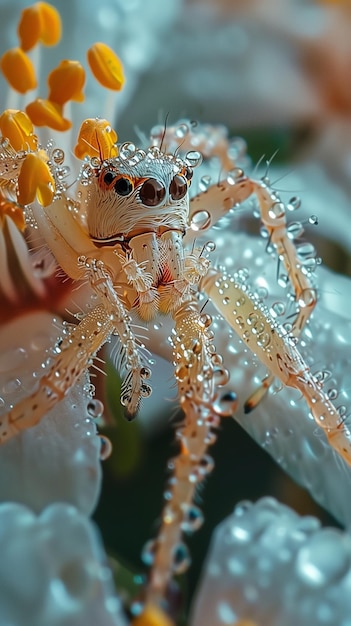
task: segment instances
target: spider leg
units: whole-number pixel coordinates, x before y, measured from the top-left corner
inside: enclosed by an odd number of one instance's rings
[[[126,371],[121,390],[121,403],[125,408],[128,419],[132,419],[138,411],[141,398],[150,396],[152,391],[150,386],[144,381],[152,375],[150,369],[146,367],[135,336],[131,328],[131,319],[129,313],[117,294],[110,274],[103,261],[92,258],[81,256],[77,264],[84,268],[92,288],[100,297],[113,328],[113,332],[119,336],[121,355],[120,361]]]
[[[193,198],[190,207],[190,228],[187,233],[186,238],[187,244],[197,235],[191,231],[191,225],[197,214],[206,211],[210,218],[205,228],[201,229],[202,233],[208,229],[234,206],[239,205],[253,195],[257,198],[260,209],[262,223],[266,230],[270,244],[274,246],[277,256],[284,266],[290,281],[293,287],[298,308],[291,332],[294,337],[298,338],[312,313],[317,302],[317,293],[308,275],[304,273],[294,244],[287,234],[285,207],[277,195],[262,181],[256,181],[245,176],[242,170],[237,169],[236,176],[232,172],[227,179],[219,182]],[[274,374],[269,374],[262,384],[248,399],[245,406],[246,413],[252,411],[265,395],[274,380]]]
[[[291,335],[284,335],[275,321],[270,316],[268,311],[253,294],[249,293],[245,285],[238,284],[235,279],[210,268],[207,274],[200,282],[200,288],[211,300],[216,308],[238,334],[242,340],[259,358],[267,367],[274,377],[279,378],[284,385],[298,389],[302,394],[316,422],[323,430],[331,446],[351,465],[351,432],[328,397],[319,381],[314,377],[298,351]]]
[[[0,417],[0,443],[7,441],[24,429],[35,426],[56,403],[60,401],[67,392],[77,381],[88,367],[93,356],[113,333],[118,333],[125,356],[127,374],[122,385],[121,400],[126,408],[127,414],[131,417],[137,412],[141,396],[151,395],[151,388],[143,381],[150,376],[150,370],[144,366],[133,334],[130,327],[130,319],[128,313],[116,294],[109,274],[101,261],[80,257],[79,262],[80,271],[88,275],[92,287],[100,296],[103,302],[87,313],[55,349],[56,354],[49,370],[40,380],[38,387],[29,397],[23,399],[8,413]]]
[[[227,415],[218,402],[217,387],[224,385],[228,381],[229,375],[222,365],[222,359],[216,352],[212,340],[211,317],[200,312],[198,303],[193,299],[182,304],[173,315],[175,327],[172,333],[173,356],[180,403],[184,413],[184,421],[177,427],[177,439],[179,443],[179,455],[171,460],[169,466],[173,471],[166,490],[166,503],[162,516],[161,527],[157,538],[147,546],[146,560],[152,560],[152,565],[146,599],[146,603],[158,604],[164,596],[171,577],[186,570],[191,561],[186,547],[181,538],[183,531],[190,532],[200,527],[203,519],[201,511],[193,504],[196,490],[199,485],[213,468],[213,460],[207,453],[208,448],[217,439],[213,429],[219,425],[220,417]],[[229,414],[234,411],[235,396]]]
[[[97,306],[87,314],[77,326],[72,329],[69,333],[55,349],[56,355],[48,372],[40,379],[38,387],[30,396],[23,399],[8,413],[0,417],[0,443],[4,443],[16,435],[21,431],[36,425],[55,404],[61,400],[66,393],[78,380],[87,368],[90,360],[101,346],[107,339],[113,330],[113,324],[103,306]]]

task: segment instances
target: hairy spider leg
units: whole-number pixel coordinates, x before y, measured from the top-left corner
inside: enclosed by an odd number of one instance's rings
[[[305,399],[315,421],[323,430],[330,444],[347,463],[351,466],[351,434],[349,428],[340,417],[337,410],[324,391],[321,383],[317,381],[302,358],[291,336],[287,334],[283,335],[278,324],[271,317],[268,311],[253,294],[248,293],[245,285],[239,285],[234,278],[217,271],[211,268],[205,277],[201,280],[200,287],[211,300],[217,309],[237,333],[245,344],[250,348],[267,367],[275,377],[279,378],[284,385],[298,389]]]
[[[212,319],[209,315],[201,313],[198,301],[193,299],[182,303],[173,315],[175,325],[172,334],[172,345],[179,400],[184,413],[184,421],[178,426],[176,435],[179,445],[179,454],[169,464],[172,474],[166,489],[166,503],[162,514],[161,525],[157,538],[146,545],[146,561],[152,564],[146,596],[146,604],[159,604],[165,596],[171,577],[185,571],[190,563],[190,556],[182,537],[183,532],[193,532],[201,526],[203,519],[202,511],[194,504],[196,489],[213,468],[213,460],[207,453],[208,447],[216,441],[215,429],[219,424],[221,417],[232,414],[234,410],[235,397],[227,414],[219,404],[217,413],[218,388],[226,384],[229,378],[229,372],[222,367],[222,358],[216,351],[213,342],[213,332],[210,327]]]
[[[275,248],[277,256],[284,266],[290,281],[293,287],[298,308],[295,319],[292,325],[291,335],[298,338],[313,311],[317,302],[317,293],[311,282],[310,278],[304,273],[298,258],[296,247],[287,234],[286,214],[284,205],[274,192],[262,181],[256,181],[245,176],[241,170],[237,170],[235,178],[233,173],[216,185],[212,185],[208,189],[194,197],[190,204],[190,223],[197,211],[207,211],[211,219],[205,228],[201,230],[202,234],[228,212],[232,207],[241,204],[255,194],[258,201],[262,222],[267,231],[269,243]],[[264,396],[274,380],[274,374],[270,373],[259,388],[248,398],[245,404],[245,411],[249,412],[254,409]],[[189,229],[184,241],[190,242],[196,235]]]

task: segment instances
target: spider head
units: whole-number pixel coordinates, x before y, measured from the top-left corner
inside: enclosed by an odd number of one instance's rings
[[[160,227],[164,230],[168,228],[185,231],[188,222],[189,206],[189,192],[193,171],[188,162],[174,155],[164,153],[152,146],[148,151],[138,150],[131,143],[122,145],[118,156],[93,165],[90,184],[86,186],[85,201],[87,220],[90,235],[95,240],[111,242],[121,236],[128,237],[145,232],[157,232]]]

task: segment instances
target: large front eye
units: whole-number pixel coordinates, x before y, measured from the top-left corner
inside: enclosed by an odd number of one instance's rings
[[[144,182],[140,190],[140,198],[141,202],[145,205],[154,207],[161,203],[165,196],[166,191],[164,186],[156,179],[150,178]]]
[[[177,174],[179,175],[175,175],[170,184],[170,188],[169,189],[172,200],[180,200],[186,195],[188,188],[187,180],[184,176]]]
[[[104,174],[103,179],[104,183],[108,186],[111,184],[114,179],[115,179],[116,175],[115,173],[111,171],[108,171]]]
[[[114,185],[114,189],[117,194],[121,196],[128,196],[133,190],[133,184],[131,180],[129,178],[125,177],[118,177]]]

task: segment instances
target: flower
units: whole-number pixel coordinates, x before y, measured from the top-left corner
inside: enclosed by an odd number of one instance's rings
[[[80,379],[63,401],[38,425],[18,435],[0,449],[0,461],[8,478],[0,487],[0,498],[19,501],[40,514],[38,518],[20,506],[0,505],[3,517],[4,569],[22,568],[22,557],[34,564],[32,601],[38,613],[32,613],[35,626],[55,618],[57,625],[74,613],[78,621],[123,624],[119,604],[102,583],[111,576],[103,566],[90,523],[77,509],[88,516],[94,508],[100,487],[99,442],[90,416],[101,414],[102,406],[89,395],[89,381]],[[204,611],[212,623],[245,623],[249,620],[263,620],[262,612],[276,610],[275,592],[279,582],[281,619],[291,610],[289,590],[298,590],[307,603],[306,620],[341,620],[349,610],[348,603],[330,603],[318,612],[311,589],[320,591],[329,583],[337,596],[342,593],[348,571],[348,559],[340,554],[343,547],[349,552],[349,538],[333,533],[319,535],[315,522],[300,522],[294,514],[266,500],[247,510],[238,508],[219,542],[220,558],[215,555],[209,565],[211,601],[216,613],[210,615],[204,600],[210,593],[200,591],[190,624],[205,623]],[[32,382],[47,372],[52,359],[63,349],[56,336],[66,338],[68,326],[47,313],[58,310],[66,317],[62,300],[49,288],[60,283],[43,255],[33,268],[31,260],[35,243],[29,241],[30,255],[21,232],[25,226],[19,204],[33,203],[33,216],[44,207],[55,225],[63,218],[52,207],[53,194],[67,189],[63,150],[51,144],[41,152],[31,128],[24,116],[9,112],[5,134],[9,142],[22,141],[23,162],[20,157],[18,189],[12,185],[10,175],[4,188],[2,221],[3,227],[2,258],[6,270],[3,281],[4,302],[12,303],[0,339],[4,350],[1,382],[8,407],[18,402],[20,388],[28,395]],[[345,524],[350,520],[347,502],[349,467],[327,443],[295,391],[279,391],[273,386],[255,413],[236,417],[267,450]],[[341,419],[346,418],[348,401],[349,337],[348,301],[334,292],[348,293],[348,281],[318,269],[321,306],[302,334],[300,343],[303,356],[332,399],[337,400]],[[206,246],[209,236],[215,240],[216,250],[206,247],[209,258],[235,272],[254,288],[276,319],[288,327],[290,310],[284,304],[291,296],[283,270],[276,281],[277,266],[272,254],[266,254],[271,242],[235,233],[243,215],[235,209],[222,220],[221,229],[198,237],[197,243]],[[83,98],[83,76],[80,65],[61,62],[51,74],[47,99],[36,99],[25,109],[36,126],[48,126],[55,130],[68,130],[72,124],[68,109]],[[220,350],[232,371],[229,392],[239,392],[240,405],[259,384],[266,371],[255,358],[249,358],[246,348],[218,318],[213,324]],[[98,130],[90,116],[82,130],[75,152],[77,158],[117,156],[116,136],[104,118]],[[250,578],[246,560],[257,559],[256,586],[261,587],[260,570],[279,570],[273,554],[265,549],[265,541],[277,541],[284,534],[279,556],[294,564],[296,577],[284,570],[284,577],[264,576],[266,606]],[[119,63],[99,44],[91,53],[93,70],[104,81],[111,61],[118,84],[121,78]],[[150,330],[150,347],[170,359],[167,326],[161,318]],[[298,255],[306,276],[311,277],[320,262],[312,245],[298,242]],[[166,626],[170,620],[152,605],[133,620],[135,625],[155,624]],[[193,189],[203,189],[218,176],[218,162],[210,162],[193,182]],[[18,608],[7,593],[4,603],[8,619],[23,623],[28,617],[25,602]],[[239,601],[231,604],[220,586],[228,577],[232,573],[240,595]],[[130,18],[121,6],[126,50],[133,48],[134,30],[129,41],[127,25],[139,26],[139,20]],[[304,230],[304,217],[290,224],[289,239],[299,240]],[[242,548],[240,559],[228,552],[228,532],[235,546],[249,536],[250,542]],[[23,598],[28,592],[28,578],[14,581],[10,578],[8,584],[14,596],[17,584]],[[51,548],[51,537],[58,536],[63,525],[66,531],[60,556]],[[22,552],[11,551],[21,526],[26,526]],[[230,152],[247,164],[242,142],[232,142]],[[133,89],[143,64],[139,56],[130,75]],[[188,122],[178,125],[178,138],[186,144]],[[195,231],[207,230],[208,215],[193,223]],[[332,551],[334,559],[319,560],[319,548]],[[225,402],[232,402],[234,395],[226,394],[217,412],[225,413]],[[194,506],[189,517],[196,526],[200,518]],[[73,509],[63,505],[51,505],[56,499],[75,504]],[[123,106],[132,95],[129,88],[119,101]],[[31,303],[25,302],[18,285],[22,283]],[[193,139],[201,143],[203,127],[199,127]],[[46,3],[37,3],[35,21],[41,13]],[[80,232],[73,227],[68,236],[72,242]],[[79,78],[77,91],[72,87],[71,74]],[[21,39],[20,48],[26,55],[29,43]],[[219,129],[220,145],[226,145],[225,133]],[[287,203],[292,211],[299,204],[296,198]],[[71,283],[64,294],[72,299]],[[307,214],[307,222],[315,223],[315,217]],[[152,133],[157,146],[158,131]],[[148,30],[140,20],[141,32]],[[69,555],[68,563],[59,557]],[[326,293],[330,284],[334,294]],[[81,556],[84,549],[90,559]]]

